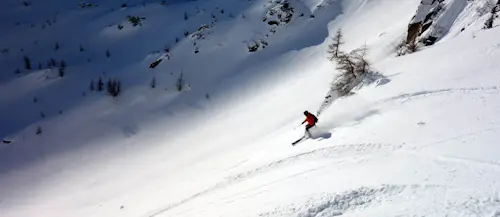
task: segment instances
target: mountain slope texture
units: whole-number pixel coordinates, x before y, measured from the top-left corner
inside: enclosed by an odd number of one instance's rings
[[[326,217],[335,216],[463,216],[500,217],[500,19],[500,0],[168,0],[36,1],[1,0],[0,69],[0,190],[0,217],[65,217],[268,216]],[[303,114],[306,110],[318,116],[319,122],[311,130],[311,135],[292,147],[291,143],[304,136]]]

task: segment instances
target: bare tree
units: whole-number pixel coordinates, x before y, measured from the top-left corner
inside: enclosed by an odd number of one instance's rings
[[[331,55],[328,57],[330,61],[332,61],[339,56],[340,50],[340,46],[344,44],[345,43],[343,40],[343,34],[341,29],[339,29],[336,34],[332,39],[334,41],[329,45],[329,49],[327,52]]]
[[[339,53],[337,58],[335,59],[337,64],[337,68],[336,69],[340,71],[343,75],[344,74],[351,76],[356,76],[355,72],[356,68],[356,63],[354,58],[350,55],[342,52],[343,53]]]
[[[367,59],[368,52],[368,48],[366,44],[361,47],[352,51],[351,55],[355,62],[355,70],[354,72],[358,78],[360,76],[364,76],[369,72],[370,68],[370,64]]]
[[[370,64],[367,58],[368,53],[368,49],[366,45],[365,45],[355,50],[348,54],[341,51],[335,59],[337,64],[336,68],[340,73],[336,78],[332,84],[331,90],[335,92],[337,96],[344,96],[350,93],[352,89],[353,89],[362,82],[362,81],[370,72]]]

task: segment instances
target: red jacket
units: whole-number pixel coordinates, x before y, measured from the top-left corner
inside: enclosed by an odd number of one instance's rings
[[[315,119],[313,115],[309,113],[309,115],[308,113],[304,122],[307,122],[308,124],[306,125],[311,126],[316,124]]]

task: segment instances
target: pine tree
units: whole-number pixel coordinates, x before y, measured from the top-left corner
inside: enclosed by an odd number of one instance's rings
[[[55,48],[56,51],[59,50],[60,47],[58,42],[56,42],[54,50]]]
[[[64,60],[63,59],[60,63],[60,67],[65,68],[66,66],[66,64]]]
[[[31,66],[30,59],[26,56],[23,57],[25,63],[25,67],[27,70],[31,70]]]
[[[183,72],[181,71],[180,75],[176,82],[176,88],[179,92],[183,90],[185,85],[184,79],[183,76]]]
[[[65,73],[64,68],[58,68],[58,76],[60,77],[64,77]]]
[[[108,57],[110,57],[110,53],[109,49],[107,50],[106,51],[106,57],[110,58]]]
[[[122,90],[121,86],[121,82],[119,81],[117,81],[116,84],[116,89],[114,98],[115,97],[116,97],[121,94],[121,90]]]
[[[334,37],[332,38],[333,42],[329,45],[329,50],[327,51],[330,55],[328,60],[332,61],[339,56],[340,48],[340,46],[344,44],[345,43],[343,40],[343,34],[341,29],[339,29]]]
[[[107,93],[114,98],[118,96],[121,92],[121,82],[117,80],[113,79],[109,79],[107,83]]]
[[[97,84],[97,91],[99,92],[103,91],[103,88],[104,84],[101,77],[100,77]]]
[[[156,86],[156,80],[154,76],[151,81],[150,86],[151,88],[155,88]]]
[[[65,72],[66,64],[64,60],[63,59],[60,63],[60,66],[58,70],[59,74],[59,77],[63,77],[65,74]]]
[[[111,95],[112,95],[113,89],[114,89],[113,85],[113,81],[110,79],[109,78],[106,84],[107,93]]]

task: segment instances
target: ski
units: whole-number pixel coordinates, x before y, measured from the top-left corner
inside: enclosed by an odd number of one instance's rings
[[[299,143],[307,139],[308,137],[304,135],[304,136],[299,139],[291,144],[293,145],[291,146],[294,146]]]

